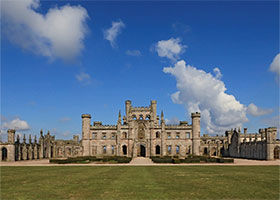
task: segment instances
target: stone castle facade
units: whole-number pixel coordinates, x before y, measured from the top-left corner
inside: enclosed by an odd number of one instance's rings
[[[183,158],[189,155],[223,156],[239,158],[261,159],[264,160],[279,159],[280,145],[280,141],[276,139],[277,129],[272,127],[264,129],[260,129],[259,133],[249,134],[245,128],[243,133],[239,130],[234,130],[226,131],[225,136],[210,136],[206,135],[200,136],[200,113],[196,112],[191,114],[192,122],[190,125],[187,121],[180,121],[180,123],[175,125],[170,125],[165,123],[163,111],[160,117],[157,114],[157,101],[151,100],[149,107],[133,107],[130,100],[125,101],[125,114],[123,118],[119,112],[118,120],[116,125],[104,125],[99,121],[95,121],[91,124],[91,115],[87,114],[82,114],[82,138],[80,141],[78,136],[74,136],[72,140],[56,140],[49,132],[45,136],[41,130],[39,141],[37,142],[36,135],[33,141],[29,135],[29,143],[26,142],[25,135],[21,143],[18,135],[15,141],[15,130],[8,130],[8,142],[4,143],[0,143],[0,154],[1,161],[13,161],[39,159],[46,158],[63,158],[79,156],[95,156],[99,157],[110,156],[146,157],[159,156],[175,156]]]

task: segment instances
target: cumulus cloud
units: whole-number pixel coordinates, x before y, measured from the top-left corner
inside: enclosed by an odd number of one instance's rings
[[[80,72],[80,73],[76,75],[76,79],[81,83],[87,85],[91,83],[91,77],[88,73],[82,72]]]
[[[241,124],[248,121],[246,114],[246,107],[238,101],[236,99],[234,96],[226,93],[226,88],[224,82],[215,77],[211,73],[207,73],[192,66],[186,65],[185,61],[181,60],[176,63],[174,67],[165,67],[163,71],[172,75],[176,78],[177,82],[176,86],[177,86],[178,91],[172,94],[172,99],[174,103],[184,104],[189,113],[194,112],[201,112],[201,121],[206,133],[212,134],[221,133],[233,127],[239,127],[243,125]]]
[[[255,104],[251,103],[252,104],[249,104],[247,109],[247,113],[253,116],[258,116],[265,115],[269,114],[273,112],[273,109],[265,109],[257,107]]]
[[[138,50],[127,50],[126,53],[126,55],[135,56],[141,56],[141,52]]]
[[[179,124],[180,122],[178,118],[176,117],[174,117],[170,119],[165,119],[166,124]]]
[[[73,6],[67,5],[60,7],[50,8],[46,14],[42,14],[36,11],[39,8],[40,4],[39,0],[23,0],[21,1],[1,1],[2,11],[1,15],[2,29],[9,40],[22,48],[33,52],[34,53],[48,57],[51,59],[59,58],[65,61],[71,61],[76,58],[84,47],[83,40],[87,32],[86,20],[88,17],[87,10],[80,6]]]
[[[126,27],[125,26],[125,24],[120,20],[121,21],[112,22],[112,27],[106,30],[104,30],[104,39],[108,40],[113,48],[117,47],[116,46],[116,41],[115,43],[116,38],[121,32],[122,28]]]
[[[218,69],[217,67],[213,69],[213,71],[215,74],[215,78],[220,79],[222,78],[222,75],[219,68]]]
[[[270,66],[269,70],[272,72],[276,73],[277,77],[277,80],[279,80],[280,74],[280,53],[278,54],[277,54],[273,60],[273,61]]]
[[[7,121],[2,123],[2,129],[6,130],[7,129],[14,129],[18,131],[23,131],[30,130],[30,126],[29,125],[26,121],[20,119],[20,118],[16,118],[10,121]]]
[[[165,57],[173,61],[176,61],[178,58],[179,60],[179,55],[183,53],[187,47],[188,46],[180,44],[181,40],[178,38],[171,38],[168,40],[164,40],[158,41],[155,47],[156,52],[157,52],[160,57]]]

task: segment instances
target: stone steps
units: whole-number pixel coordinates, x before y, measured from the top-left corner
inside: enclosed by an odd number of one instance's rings
[[[129,164],[136,165],[147,165],[154,164],[150,158],[142,157],[137,157],[135,158],[134,158],[131,160]]]

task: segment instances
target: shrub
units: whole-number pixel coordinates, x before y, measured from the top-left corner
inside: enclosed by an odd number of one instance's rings
[[[182,159],[179,161],[182,163],[199,163],[200,161],[200,159],[198,158],[186,157],[188,158]]]
[[[154,163],[173,163],[173,159],[170,157],[153,157],[151,158]]]
[[[81,163],[98,162],[109,162],[124,163],[129,163],[131,160],[131,158],[125,157],[115,157],[107,156],[109,157],[98,158],[91,156],[85,156],[81,157],[73,157],[65,159],[50,159],[50,163],[62,164],[73,163]]]
[[[217,161],[219,163],[233,163],[234,161],[234,159],[228,158],[218,158]]]

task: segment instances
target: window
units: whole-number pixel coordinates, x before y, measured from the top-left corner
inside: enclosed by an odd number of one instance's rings
[[[97,139],[97,133],[95,132],[92,133],[92,138],[95,139]]]
[[[123,138],[126,139],[127,139],[127,133],[125,132],[123,132]]]
[[[160,132],[156,132],[156,138],[160,138]]]
[[[146,115],[146,119],[145,117],[146,120],[150,120],[150,115]]]
[[[115,139],[116,133],[114,131],[111,136],[111,139]]]
[[[180,133],[176,133],[176,139],[179,139],[180,137]]]
[[[135,120],[137,119],[135,114],[134,116],[133,114],[132,119]]]
[[[180,146],[177,145],[176,148],[176,154],[179,154],[180,150]]]
[[[102,133],[102,138],[105,139],[106,139],[106,133]]]
[[[168,153],[171,154],[171,149],[172,151],[171,145],[168,145],[167,150],[168,148]]]
[[[141,120],[143,120],[143,115],[140,115],[139,118]]]
[[[170,139],[171,137],[171,133],[169,131],[167,134],[167,138]]]
[[[190,133],[188,132],[186,132],[186,138],[189,139],[190,137]]]
[[[103,154],[106,154],[107,150],[107,147],[105,146],[103,146]]]
[[[115,146],[113,145],[111,146],[112,154],[115,154]]]

